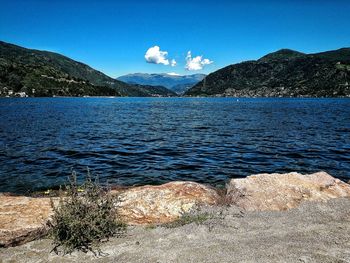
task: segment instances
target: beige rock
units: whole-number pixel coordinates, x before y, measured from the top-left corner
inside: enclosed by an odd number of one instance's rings
[[[295,172],[283,174],[260,174],[254,175],[241,179],[233,179],[229,182],[227,190],[227,197],[231,202],[244,209],[250,211],[273,210],[284,210],[296,207],[303,201],[325,201],[332,198],[345,197],[350,197],[350,185],[335,178],[324,172],[320,172],[307,175],[303,175]]]
[[[192,182],[174,182],[158,186],[145,186],[127,189],[123,189],[113,190],[112,193],[119,193],[119,201],[117,204],[118,211],[126,222],[132,224],[139,224],[162,223],[169,222],[179,217],[182,213],[187,212],[197,204],[215,204],[218,199],[218,195],[214,189]],[[12,196],[4,194],[0,194],[0,246],[12,246],[22,244],[38,238],[47,233],[47,222],[53,213],[49,198],[33,198],[21,196]]]
[[[173,182],[157,186],[144,186],[132,188],[125,191],[120,194],[117,208],[120,215],[124,221],[130,224],[155,224],[171,222],[175,220],[184,213],[188,212],[197,205],[213,205],[217,203],[219,199],[218,193],[212,188],[193,182]]]
[[[46,223],[53,211],[51,207],[49,198],[33,198],[21,196],[11,196],[3,194],[0,194],[0,245],[5,247],[9,246],[18,245],[35,239],[43,235],[47,232],[47,228]]]

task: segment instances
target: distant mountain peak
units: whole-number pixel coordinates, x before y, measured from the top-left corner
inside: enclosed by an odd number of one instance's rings
[[[136,73],[124,75],[117,78],[118,80],[123,81],[127,83],[147,85],[158,86],[163,86],[177,93],[177,94],[181,94],[196,84],[203,79],[206,75],[202,74],[182,75],[172,72],[168,73]]]
[[[268,54],[259,59],[259,61],[267,61],[285,59],[289,59],[299,57],[301,57],[305,55],[304,53],[300,52],[290,49],[281,49],[274,52]]]

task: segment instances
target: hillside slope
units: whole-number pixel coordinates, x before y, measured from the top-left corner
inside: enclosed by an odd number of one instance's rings
[[[152,96],[163,95],[167,96],[172,93],[162,88],[146,87],[142,87],[138,85],[131,85],[114,79],[86,65],[59,54],[51,52],[28,49],[0,41],[0,96],[10,95],[16,93],[24,93],[29,96],[132,96]]]
[[[304,54],[293,50],[283,49],[267,55],[256,61],[248,61],[228,66],[208,75],[204,80],[200,82],[185,93],[185,95],[192,96],[222,96],[245,97],[339,97],[350,96],[350,48],[342,48],[342,49],[314,54]]]

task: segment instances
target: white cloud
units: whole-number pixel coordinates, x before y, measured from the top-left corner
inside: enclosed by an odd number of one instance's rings
[[[167,51],[161,51],[159,46],[154,46],[150,48],[146,51],[145,58],[148,63],[161,64],[165,65],[169,65],[169,60],[165,57],[167,57],[168,53]]]
[[[185,68],[190,71],[201,70],[205,66],[213,63],[214,62],[208,59],[207,58],[203,59],[203,56],[197,56],[192,58],[192,56],[191,51],[188,51],[186,58],[186,66]]]
[[[180,76],[180,74],[173,72],[169,72],[171,73],[167,73],[167,75],[174,76]]]
[[[175,59],[172,59],[171,62],[171,66],[174,67],[178,64],[177,63]]]

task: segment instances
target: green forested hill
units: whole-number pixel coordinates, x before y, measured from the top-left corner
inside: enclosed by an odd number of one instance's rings
[[[342,49],[314,54],[306,54],[291,50],[283,49],[267,55],[256,61],[248,61],[228,66],[210,74],[203,80],[186,92],[185,95],[194,96],[223,96],[246,97],[339,97],[350,96],[350,48],[342,48]]]
[[[83,96],[87,95],[92,96],[166,96],[175,94],[163,88],[134,85],[128,84],[114,79],[86,65],[59,54],[51,52],[28,49],[0,41],[0,96],[8,95],[9,91],[14,93],[23,92],[30,96]]]

